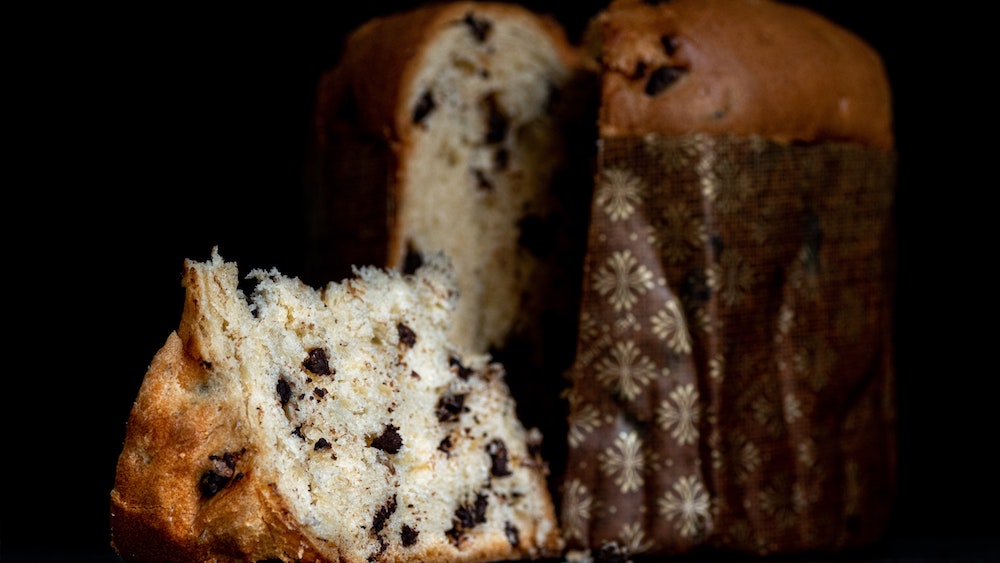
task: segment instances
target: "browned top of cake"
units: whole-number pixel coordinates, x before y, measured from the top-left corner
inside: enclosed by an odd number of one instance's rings
[[[561,25],[552,17],[530,11],[519,5],[502,2],[434,2],[410,10],[370,19],[347,35],[338,65],[321,76],[317,106],[317,130],[322,134],[338,127],[353,125],[353,134],[367,134],[393,141],[406,138],[423,108],[409,106],[406,101],[412,97],[422,63],[434,41],[444,29],[456,26],[464,27],[469,33],[485,41],[496,18],[511,22],[520,21],[526,29],[535,29],[559,50],[567,67],[576,64],[580,55],[569,41]],[[329,115],[334,108],[352,110],[351,115]],[[344,101],[351,98],[358,102],[352,104]]]
[[[600,42],[603,67],[602,106],[599,122],[602,136],[620,136],[650,133],[679,134],[699,133],[749,135],[759,134],[780,142],[847,140],[885,148],[893,147],[890,86],[879,54],[858,36],[810,10],[769,0],[676,0],[669,2],[647,2],[640,0],[615,0],[593,23]]]

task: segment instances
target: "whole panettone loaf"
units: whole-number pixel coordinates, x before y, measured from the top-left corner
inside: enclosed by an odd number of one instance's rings
[[[811,11],[771,0],[614,0],[592,23],[587,40],[601,68],[598,155],[582,287],[577,350],[570,377],[568,453],[561,485],[561,526],[570,549],[594,549],[613,541],[628,553],[665,556],[707,547],[753,554],[830,552],[873,545],[887,530],[895,492],[895,432],[893,335],[895,158],[889,83],[879,55],[859,37]]]
[[[255,287],[242,290],[237,267],[214,253],[208,262],[186,261],[183,280],[186,298],[181,324],[153,359],[133,407],[111,497],[112,544],[126,561],[315,561],[336,562],[483,561],[540,557],[559,553],[561,542],[546,482],[546,466],[537,453],[540,436],[517,421],[502,367],[481,356],[462,354],[446,339],[456,296],[449,266],[441,256],[432,256],[411,276],[363,267],[352,277],[317,290],[275,271],[254,270],[246,277]]]

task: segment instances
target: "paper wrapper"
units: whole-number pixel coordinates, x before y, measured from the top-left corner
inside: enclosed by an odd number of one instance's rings
[[[610,540],[634,554],[677,554],[704,547],[759,554],[840,550],[874,543],[887,528],[895,486],[896,464],[892,319],[894,264],[892,209],[896,178],[895,154],[846,143],[786,147],[755,138],[645,136],[601,140],[584,272],[577,354],[569,374],[568,460],[561,491],[561,520],[570,549],[593,549]]]

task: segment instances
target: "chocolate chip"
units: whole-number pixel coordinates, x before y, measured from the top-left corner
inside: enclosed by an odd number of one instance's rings
[[[401,322],[397,324],[397,330],[400,342],[410,347],[414,345],[416,341],[416,335],[414,331],[406,325]]]
[[[203,497],[208,498],[213,496],[230,483],[236,473],[235,470],[236,464],[239,454],[235,454],[231,452],[225,452],[222,456],[210,455],[209,459],[212,464],[212,468],[207,470],[201,475],[198,485]]]
[[[487,116],[487,130],[485,140],[487,144],[494,144],[502,142],[507,134],[509,126],[509,121],[507,116],[500,106],[495,93],[492,93],[483,99],[483,103]]]
[[[440,398],[436,406],[436,416],[440,422],[450,422],[457,421],[464,407],[465,394],[455,394],[447,393]]]
[[[466,380],[473,374],[473,370],[463,365],[460,359],[456,356],[451,356],[449,359],[449,366],[453,368],[457,368],[456,373],[460,379]]]
[[[631,77],[634,80],[642,79],[645,75],[647,68],[645,61],[640,60],[636,64]]]
[[[482,18],[477,18],[473,13],[468,12],[462,22],[469,27],[470,31],[477,41],[481,43],[486,40],[492,28],[492,24],[489,20]]]
[[[669,35],[663,35],[660,39],[663,48],[665,53],[669,56],[673,56],[675,53],[677,48],[677,44],[674,37]]]
[[[509,163],[510,156],[508,150],[504,148],[498,148],[494,154],[493,164],[495,169],[498,171],[503,171],[508,167]]]
[[[329,449],[333,446],[329,441],[324,438],[320,438],[314,445],[314,450],[317,451]]]
[[[199,489],[203,497],[209,498],[215,495],[229,483],[232,477],[227,477],[210,470],[203,473],[199,481]]]
[[[457,547],[460,545],[463,534],[463,530],[457,526],[453,525],[452,527],[444,532],[451,542],[451,543]]]
[[[383,529],[388,518],[396,511],[397,505],[397,500],[394,494],[392,498],[388,499],[387,503],[378,509],[375,514],[373,519],[371,531],[375,535]]]
[[[302,366],[307,370],[317,375],[331,375],[335,373],[329,366],[327,352],[320,347],[309,350],[307,358],[302,362]]]
[[[289,401],[291,397],[291,389],[289,384],[284,378],[280,378],[277,383],[276,389],[282,406],[286,405]]]
[[[654,96],[659,94],[671,85],[685,73],[684,69],[677,67],[663,66],[654,70],[651,74],[645,86],[645,93],[650,96]]]
[[[429,91],[425,91],[418,101],[413,110],[412,115],[412,120],[414,124],[420,124],[430,113],[436,109],[436,103],[431,92]]]
[[[423,265],[423,257],[421,252],[417,251],[411,244],[407,244],[407,252],[405,256],[402,270],[404,274],[412,274]]]
[[[297,436],[302,439],[304,440],[305,438],[301,431],[303,425],[300,424],[299,426],[295,427],[295,428],[292,433],[293,436]]]
[[[401,528],[401,541],[403,546],[408,547],[414,545],[417,541],[419,531],[413,528],[406,524],[403,524]]]
[[[486,511],[488,503],[488,498],[484,495],[480,493],[472,504],[465,503],[458,506],[455,511],[453,519],[453,526],[445,532],[454,545],[458,546],[466,530],[473,528],[478,524],[486,522]]]
[[[372,440],[370,446],[381,450],[393,455],[398,452],[403,442],[402,438],[398,432],[398,427],[387,423],[382,434],[376,438]]]
[[[510,522],[508,520],[505,524],[505,534],[509,543],[510,543],[512,547],[517,548],[519,545],[519,529]]]
[[[476,181],[476,188],[482,191],[490,192],[494,191],[494,186],[493,184],[486,175],[484,171],[478,169],[473,171],[474,176]]]
[[[443,452],[448,453],[453,448],[453,444],[450,435],[442,439],[437,449]]]
[[[478,524],[486,522],[486,512],[488,504],[488,498],[486,495],[479,493],[476,497],[474,504],[470,507],[464,507],[469,514],[471,514],[471,523],[465,525],[468,529]],[[466,524],[464,520],[462,524]]]
[[[318,398],[322,398],[326,396],[328,392],[327,389],[323,388],[315,388],[313,392]]]
[[[499,438],[493,440],[486,446],[486,450],[491,458],[491,475],[498,477],[502,477],[512,475],[508,465],[508,452],[503,441]]]

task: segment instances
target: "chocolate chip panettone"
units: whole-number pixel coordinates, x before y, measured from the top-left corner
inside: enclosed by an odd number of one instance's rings
[[[577,355],[570,373],[568,452],[561,497],[561,525],[570,549],[594,549],[613,541],[630,553],[663,556],[707,547],[753,554],[830,552],[872,545],[886,532],[895,492],[895,434],[893,333],[895,158],[889,84],[878,54],[855,35],[806,9],[768,0],[616,0],[593,21],[589,36],[602,65],[597,170],[583,277]]]
[[[213,252],[211,261],[185,263],[186,300],[180,325],[153,359],[133,407],[111,497],[112,544],[126,561],[326,561],[330,562],[483,561],[553,556],[562,548],[551,499],[546,487],[546,465],[536,452],[541,437],[518,421],[502,367],[483,356],[463,354],[447,340],[456,294],[448,263],[440,255],[430,257],[411,275],[371,268],[358,269],[355,276],[317,290],[275,271],[254,270],[246,278],[256,286],[243,292],[236,267]]]

